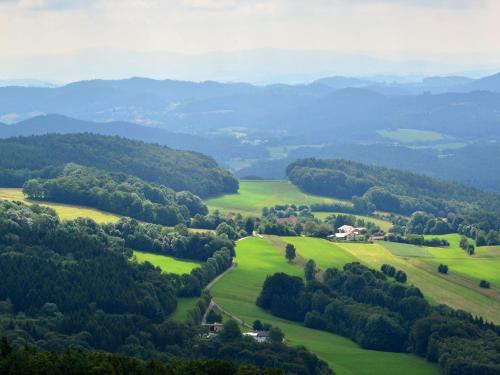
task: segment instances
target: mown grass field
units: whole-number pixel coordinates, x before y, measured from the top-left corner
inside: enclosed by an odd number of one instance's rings
[[[500,280],[496,270],[500,269],[500,258],[480,258],[470,257],[460,249],[453,246],[449,248],[431,248],[385,242],[370,244],[344,242],[340,243],[333,243],[322,239],[302,237],[277,237],[272,240],[278,248],[286,243],[293,243],[302,259],[314,259],[319,267],[323,269],[330,267],[340,268],[347,262],[358,261],[378,270],[382,264],[387,263],[405,271],[408,276],[408,282],[420,288],[428,300],[434,304],[442,303],[458,309],[462,309],[500,324],[500,294],[497,286]],[[449,276],[437,273],[437,266],[441,263],[449,264],[450,270]],[[477,281],[484,278],[491,282],[493,287],[489,290],[479,288]]]
[[[160,268],[163,272],[168,273],[172,273],[181,275],[184,274],[189,274],[191,270],[200,266],[199,262],[185,260],[183,259],[179,259],[169,256],[162,255],[138,251],[134,251],[134,255],[139,263],[149,262],[155,266]]]
[[[224,213],[229,212],[260,216],[263,207],[269,207],[280,204],[300,204],[310,205],[314,203],[327,203],[340,202],[350,204],[346,201],[342,201],[303,193],[298,188],[288,181],[282,180],[241,180],[238,194],[229,194],[206,200],[207,205],[211,211],[218,210]]]
[[[277,318],[256,306],[255,302],[266,276],[278,272],[285,272],[293,275],[302,276],[303,272],[299,264],[286,262],[282,252],[267,239],[252,237],[238,242],[236,252],[237,267],[220,280],[211,290],[212,295],[217,303],[229,312],[250,323],[257,319],[280,327],[284,332],[288,343],[292,345],[304,345],[328,363],[339,375],[382,375],[400,374],[403,367],[406,375],[429,374],[439,374],[437,367],[415,356],[399,353],[388,353],[366,350],[362,349],[352,341],[330,333],[307,328],[301,324]],[[342,264],[342,259],[336,263]]]
[[[371,222],[378,226],[383,230],[387,232],[393,225],[390,221],[384,220],[378,218],[362,215],[351,215],[357,217],[358,219],[362,219],[366,222]],[[323,220],[327,217],[333,215],[346,215],[345,213],[335,212],[314,212],[314,216],[318,219]]]
[[[27,199],[20,188],[0,188],[0,199],[12,201],[20,201],[28,205],[37,203],[42,206],[50,207],[56,211],[61,220],[72,220],[80,217],[92,219],[98,223],[116,223],[120,218],[121,216],[98,210],[93,208],[80,206],[57,203],[32,201]]]

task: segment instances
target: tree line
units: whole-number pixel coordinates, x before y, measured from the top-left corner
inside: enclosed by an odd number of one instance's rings
[[[85,133],[79,134],[51,134],[40,136],[19,137],[0,140],[0,186],[11,187],[21,187],[27,180],[35,178],[52,178],[57,176],[66,164],[74,163],[110,172],[117,172],[135,176],[145,181],[166,186],[176,191],[189,191],[201,197],[237,192],[239,183],[233,175],[218,166],[212,158],[195,152],[173,150],[167,147],[123,138]]]
[[[166,187],[146,182],[138,178],[120,173],[111,173],[70,163],[64,166],[60,174],[52,179],[32,179],[25,182],[23,186],[23,191],[30,199],[88,206],[149,222],[170,226],[182,223],[189,223],[190,217],[198,214],[207,215],[208,209],[199,197],[187,191],[176,192]]]

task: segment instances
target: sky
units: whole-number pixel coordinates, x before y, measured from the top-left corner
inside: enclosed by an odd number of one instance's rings
[[[165,72],[147,65],[148,59],[177,61],[196,68],[188,58],[204,57],[200,61],[208,65],[215,54],[228,54],[261,49],[274,49],[298,51],[326,51],[353,56],[368,56],[393,62],[410,61],[431,61],[443,71],[494,69],[500,61],[500,1],[496,0],[0,0],[0,79],[13,78],[35,78],[59,80],[117,75],[112,66],[125,60],[131,60],[130,70],[120,66],[119,75],[148,74],[149,68],[152,76],[165,75],[189,75],[170,68]],[[392,66],[384,68],[360,71],[360,75],[372,73],[387,74]],[[315,59],[311,59],[301,70],[314,70]],[[415,73],[419,69],[415,65],[408,66],[408,73]],[[228,79],[243,78],[235,71]],[[138,66],[135,72],[132,66],[132,62]],[[210,74],[214,70],[208,70],[202,74]],[[185,60],[174,60],[180,56]]]

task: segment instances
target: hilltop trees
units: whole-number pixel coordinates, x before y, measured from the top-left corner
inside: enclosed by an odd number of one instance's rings
[[[181,223],[189,222],[190,216],[198,214],[205,214],[209,211],[200,198],[187,191],[175,193],[172,189],[146,182],[138,178],[118,173],[111,173],[74,164],[67,164],[56,178],[45,180],[41,179],[29,180],[24,184],[23,191],[31,199],[43,200],[88,206],[150,222],[171,226]]]
[[[28,180],[36,178],[52,178],[58,176],[65,164],[73,163],[113,173],[123,173],[137,177],[147,182],[165,186],[176,191],[187,191],[203,197],[226,193],[235,193],[238,189],[238,180],[228,172],[219,167],[212,158],[193,152],[173,150],[167,147],[116,137],[87,134],[52,134],[40,136],[22,137],[0,140],[0,185],[18,187]]]
[[[386,211],[412,217],[406,224],[406,233],[421,234],[444,234],[456,232],[477,240],[476,246],[500,244],[500,196],[455,183],[436,179],[426,176],[394,169],[366,165],[344,160],[329,160],[309,158],[298,160],[288,166],[287,175],[289,180],[305,192],[339,198],[349,199],[353,201],[353,207],[342,204],[334,204],[329,207],[338,211],[354,213],[372,212],[376,210]],[[472,254],[475,250],[471,247],[466,250]]]

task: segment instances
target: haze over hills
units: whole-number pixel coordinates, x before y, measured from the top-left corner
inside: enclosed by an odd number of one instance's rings
[[[306,85],[291,85],[281,84],[258,86],[244,83],[196,82],[135,78],[124,80],[105,80],[83,81],[56,88],[0,87],[0,121],[12,124],[0,126],[0,137],[54,133],[90,132],[105,135],[117,135],[185,150],[197,150],[213,157],[220,163],[240,176],[255,175],[268,178],[283,178],[286,164],[299,157],[340,157],[382,166],[397,167],[465,183],[482,189],[498,191],[498,147],[495,142],[500,141],[500,74],[477,79],[455,76],[426,78],[419,83],[397,82],[387,83],[374,80],[339,76],[322,79]],[[45,113],[56,113],[60,115],[40,115]]]
[[[200,81],[208,78],[221,81],[244,81],[259,84],[267,84],[281,82],[292,84],[312,81],[321,77],[336,75],[353,76],[351,75],[368,76],[384,75],[401,76],[414,72],[411,77],[416,78],[432,75],[444,75],[455,74],[478,76],[489,74],[498,67],[497,60],[485,57],[482,64],[478,64],[478,57],[471,61],[464,61],[458,56],[442,57],[438,59],[393,59],[361,53],[350,53],[328,50],[301,49],[293,50],[278,48],[263,48],[228,51],[219,51],[191,54],[174,53],[162,51],[154,52],[142,52],[113,48],[89,48],[76,51],[61,53],[56,57],[39,53],[36,59],[31,60],[14,56],[7,56],[0,61],[0,69],[6,76],[18,78],[18,71],[31,72],[41,79],[49,81],[68,82],[84,79],[98,78],[119,79],[132,76],[146,76],[160,79],[166,75],[174,79]]]

